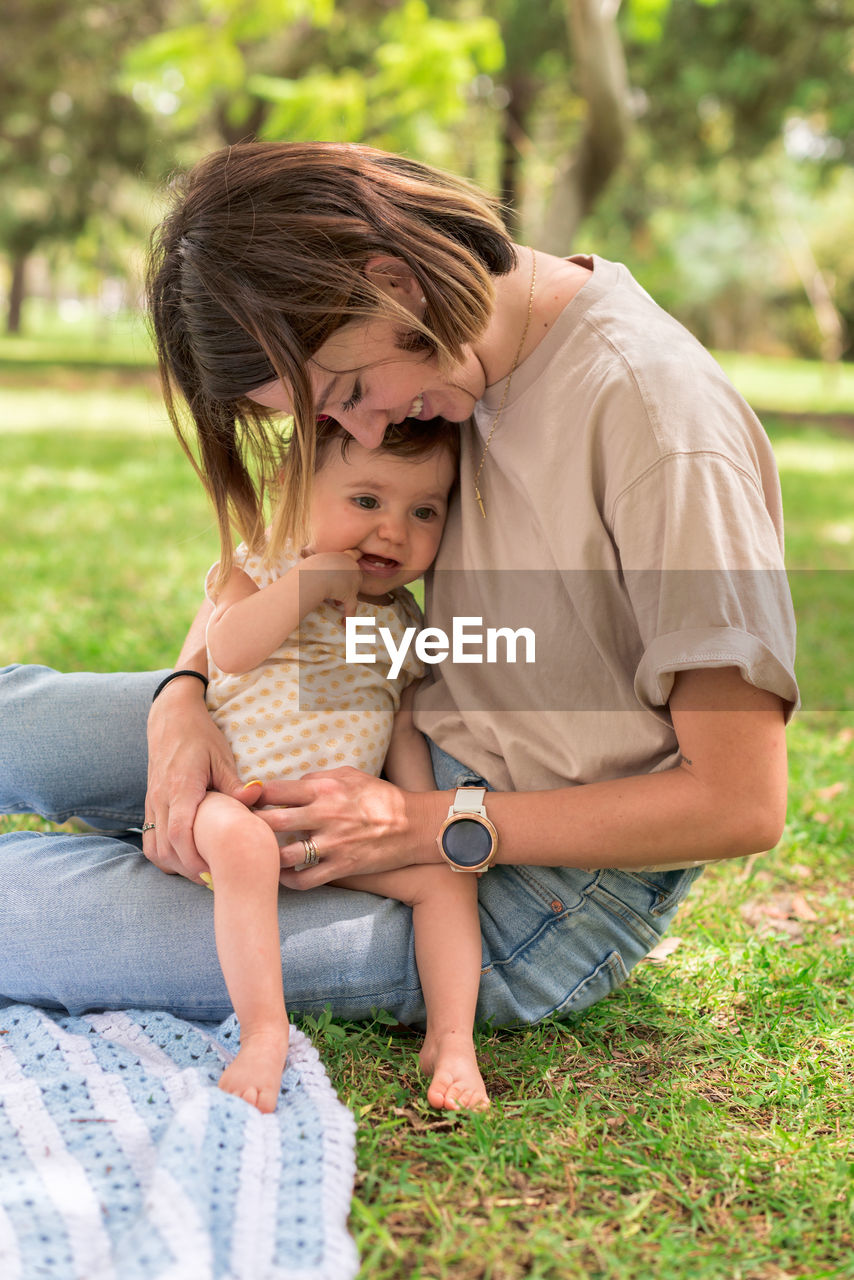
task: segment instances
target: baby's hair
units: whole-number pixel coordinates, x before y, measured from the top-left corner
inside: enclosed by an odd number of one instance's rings
[[[441,450],[447,450],[456,469],[459,463],[460,449],[460,426],[440,418],[426,423],[407,418],[400,423],[389,425],[378,448],[405,459],[421,459]],[[346,459],[353,441],[352,435],[330,417],[323,417],[318,420],[315,438],[315,473],[321,469],[333,445],[337,442],[342,456]]]

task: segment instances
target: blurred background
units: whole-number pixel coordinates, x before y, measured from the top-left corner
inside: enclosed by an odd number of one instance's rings
[[[592,251],[626,262],[655,297],[713,348],[836,362],[854,355],[854,83],[854,0],[208,0],[5,0],[0,57],[0,244],[5,262],[3,327],[12,335],[83,324],[111,341],[116,317],[138,306],[141,257],[167,175],[214,147],[248,137],[364,141],[466,174],[503,199],[518,238],[560,253]]]

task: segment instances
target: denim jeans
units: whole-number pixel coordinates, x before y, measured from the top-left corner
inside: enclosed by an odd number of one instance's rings
[[[0,836],[0,1001],[19,1001],[77,1012],[106,1008],[163,1008],[188,1019],[221,1020],[232,1010],[215,951],[212,893],[183,878],[160,873],[139,851],[146,778],[145,724],[152,693],[163,674],[61,674],[43,667],[0,668],[0,813],[36,813],[60,823],[77,814],[99,831],[92,834],[15,832]],[[478,881],[484,962],[477,1016],[502,1026],[529,1022],[586,1008],[624,982],[631,968],[656,944],[699,871],[633,872],[553,867],[494,867]],[[395,901],[334,887],[305,892],[281,890],[279,912],[285,994],[290,1011],[319,1012],[329,1005],[336,1015],[359,1020],[382,1008],[409,1025],[423,1025],[424,1009],[414,955],[410,909]],[[444,790],[477,780],[465,767],[434,747],[437,786]]]

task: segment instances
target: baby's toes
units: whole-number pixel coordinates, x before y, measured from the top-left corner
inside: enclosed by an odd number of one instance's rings
[[[448,1090],[446,1097],[453,1105],[455,1109],[484,1109],[489,1106],[489,1101],[484,1091],[480,1088],[461,1084],[455,1084]]]
[[[270,1114],[276,1111],[279,1094],[278,1088],[263,1088],[255,1093],[258,1095],[254,1104],[261,1113]]]

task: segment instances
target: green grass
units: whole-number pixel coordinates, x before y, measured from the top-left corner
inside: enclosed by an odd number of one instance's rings
[[[717,358],[742,395],[762,414],[776,411],[791,414],[854,414],[854,364],[828,365],[813,361],[763,357],[737,353],[716,353]]]
[[[34,369],[47,366],[75,366],[93,369],[101,367],[127,367],[136,369],[154,364],[153,348],[142,316],[138,311],[123,311],[110,316],[101,315],[93,305],[81,306],[75,321],[63,319],[56,307],[38,299],[31,299],[25,304],[23,329],[20,335],[0,337],[0,363],[7,368]]]
[[[97,394],[65,392],[53,410],[53,396],[32,395],[35,402],[51,411],[38,410],[25,430],[23,413],[16,418],[16,429],[4,436],[0,475],[0,544],[3,548],[0,581],[0,614],[3,618],[3,656],[5,661],[40,661],[62,669],[117,670],[170,666],[200,599],[205,571],[218,556],[218,544],[206,498],[149,395],[103,390]]]
[[[334,1085],[359,1119],[360,1172],[352,1217],[367,1277],[377,1280],[419,1277],[485,1280],[689,1277],[693,1280],[775,1280],[853,1276],[852,1193],[854,912],[850,902],[851,860],[850,783],[854,770],[854,727],[814,713],[792,727],[790,822],[779,850],[743,863],[708,869],[673,929],[681,942],[665,963],[639,965],[627,986],[573,1021],[481,1035],[480,1052],[494,1107],[488,1116],[449,1119],[432,1114],[420,1103],[414,1042],[380,1023],[367,1028],[323,1022],[313,1027]]]
[[[489,1116],[443,1117],[425,1108],[417,1066],[417,1041],[380,1019],[369,1026],[308,1021],[336,1090],[358,1118],[358,1179],[351,1217],[367,1280],[587,1280],[668,1280],[774,1280],[854,1277],[852,1215],[854,909],[851,888],[854,691],[850,635],[854,557],[854,439],[822,428],[770,421],[786,499],[789,553],[802,636],[798,666],[807,708],[790,730],[791,792],[788,827],[776,852],[707,871],[676,921],[677,948],[662,963],[643,962],[623,989],[572,1022],[481,1034],[480,1051],[494,1104]],[[216,554],[216,539],[201,490],[167,428],[149,380],[108,371],[40,367],[27,378],[18,364],[0,375],[4,403],[0,498],[0,661],[37,660],[79,670],[152,667],[170,663],[198,602],[203,574]],[[30,821],[0,818],[0,831]]]
[[[804,706],[808,709],[850,711],[854,708],[854,652],[851,641],[851,622],[854,612],[854,435],[837,434],[816,424],[795,427],[770,419],[765,420],[781,474],[786,522],[786,556],[798,624],[798,672]]]

